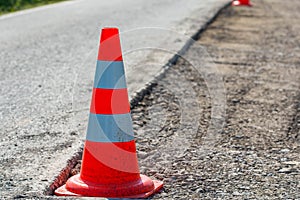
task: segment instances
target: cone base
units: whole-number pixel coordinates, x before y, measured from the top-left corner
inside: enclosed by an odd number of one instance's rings
[[[120,185],[116,183],[112,185],[93,184],[88,182],[85,182],[80,179],[80,175],[75,175],[68,180],[66,184],[60,187],[55,190],[55,195],[60,196],[75,196],[98,197],[121,198],[146,198],[159,191],[163,187],[163,183],[160,181],[152,180],[148,177],[144,175],[140,175],[140,180]],[[70,185],[76,188],[68,188],[69,184]],[[76,193],[74,189],[78,191]]]

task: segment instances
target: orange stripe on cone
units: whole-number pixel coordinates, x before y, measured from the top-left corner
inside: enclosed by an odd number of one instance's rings
[[[83,160],[84,164],[81,169],[81,178],[88,181],[95,182],[100,182],[104,184],[112,184],[116,182],[123,183],[137,179],[139,176],[139,170],[137,160],[135,144],[134,140],[129,142],[107,143],[85,141],[85,150],[83,156]],[[98,170],[94,170],[96,165]],[[106,151],[108,153],[102,153]]]
[[[122,114],[129,113],[130,111],[130,105],[129,105],[127,89],[106,89],[94,88],[93,91],[92,101],[90,109],[90,112],[96,114]]]

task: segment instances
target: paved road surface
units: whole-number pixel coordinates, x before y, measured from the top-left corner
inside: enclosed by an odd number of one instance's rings
[[[14,14],[0,17],[0,74],[1,90],[0,107],[1,112],[0,153],[0,196],[15,196],[19,194],[31,194],[44,189],[63,166],[67,160],[82,143],[85,133],[89,103],[95,67],[97,46],[100,28],[106,26],[118,26],[121,31],[122,45],[125,57],[130,95],[153,77],[172,54],[180,49],[186,41],[188,36],[194,33],[221,7],[229,0],[209,0],[205,1],[191,0],[139,1],[127,0],[126,4],[120,0],[101,1],[95,0],[78,0],[65,2]],[[157,47],[163,50],[152,50]]]

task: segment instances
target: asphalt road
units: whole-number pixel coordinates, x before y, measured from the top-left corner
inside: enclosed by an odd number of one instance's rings
[[[99,33],[100,27],[111,26],[116,26],[120,28],[130,96],[152,78],[156,74],[172,55],[182,47],[190,36],[194,33],[229,0],[208,0],[204,1],[192,0],[187,1],[181,0],[174,1],[168,0],[139,1],[127,0],[126,4],[121,0],[100,1],[96,0],[75,0],[20,12],[10,15],[0,16],[0,80],[1,84],[0,113],[1,122],[0,135],[0,197],[12,197],[22,194],[28,195],[42,192],[64,166],[66,161],[82,143],[84,139],[97,53]]]

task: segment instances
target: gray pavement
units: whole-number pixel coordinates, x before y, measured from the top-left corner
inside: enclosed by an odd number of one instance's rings
[[[130,97],[156,74],[172,55],[180,49],[186,42],[189,36],[193,34],[229,0],[186,1],[182,0],[172,1],[137,1],[129,0],[125,2],[120,0],[101,1],[93,0],[78,0],[65,2],[10,15],[0,16],[0,75],[1,89],[0,108],[1,112],[0,163],[0,197],[14,197],[18,195],[40,195],[47,186],[65,165],[66,161],[80,146],[84,139],[97,53],[99,33],[100,28],[106,26],[116,26],[120,28],[123,51],[127,74],[127,78]]]

